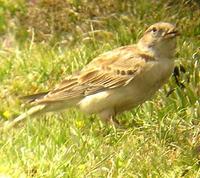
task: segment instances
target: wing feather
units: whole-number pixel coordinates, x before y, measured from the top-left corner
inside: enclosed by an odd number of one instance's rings
[[[84,97],[98,92],[112,89],[125,86],[131,82],[135,77],[148,67],[147,63],[150,61],[154,61],[155,59],[149,55],[141,53],[136,47],[132,46],[125,46],[103,54],[96,58],[91,62],[82,70],[76,75],[70,76],[63,81],[60,85],[50,92],[44,97],[36,102],[41,103],[55,101],[71,100],[72,99]]]

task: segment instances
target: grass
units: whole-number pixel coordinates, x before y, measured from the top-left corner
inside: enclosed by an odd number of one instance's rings
[[[98,117],[85,115],[74,109],[58,113],[44,115],[35,119],[31,118],[19,127],[0,135],[0,177],[57,177],[135,177],[157,177],[172,178],[181,177],[196,178],[200,177],[200,115],[199,98],[200,92],[199,67],[200,53],[199,49],[200,43],[200,6],[192,1],[181,1],[177,4],[170,1],[151,2],[138,0],[133,3],[131,1],[123,2],[119,1],[112,11],[106,6],[107,1],[102,1],[101,8],[105,8],[104,14],[99,13],[95,14],[95,20],[99,20],[102,25],[95,25],[95,23],[86,23],[86,30],[81,22],[87,22],[93,20],[85,7],[85,2],[71,1],[75,7],[83,7],[78,15],[84,15],[80,21],[81,32],[71,31],[72,40],[62,40],[65,36],[56,40],[52,33],[50,38],[42,43],[38,42],[38,35],[34,36],[34,30],[30,34],[30,38],[26,39],[28,42],[21,44],[21,40],[11,40],[15,33],[20,27],[10,27],[9,23],[12,18],[2,24],[3,33],[0,54],[0,97],[1,101],[0,110],[0,117],[2,122],[19,114],[28,108],[19,100],[19,96],[44,91],[52,88],[68,74],[81,68],[96,56],[101,53],[122,45],[134,43],[147,26],[160,20],[177,23],[182,34],[177,45],[176,66],[184,66],[186,72],[180,72],[179,80],[184,84],[185,88],[178,87],[172,76],[169,81],[151,100],[136,108],[119,116],[119,120],[127,126],[126,130],[115,129],[100,122]],[[13,6],[12,1],[4,1],[4,11],[9,4],[13,12],[15,6],[19,9],[22,1],[18,1],[18,5]],[[168,97],[167,94],[171,89],[175,89]],[[10,41],[9,45],[4,43],[5,39]],[[9,30],[5,32],[5,24]]]

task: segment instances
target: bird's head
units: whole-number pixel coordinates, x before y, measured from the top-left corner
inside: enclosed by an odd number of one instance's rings
[[[165,22],[160,22],[150,26],[144,33],[143,37],[139,40],[138,45],[140,48],[141,50],[142,48],[145,50],[151,50],[159,55],[163,55],[164,56],[169,57],[173,56],[175,50],[176,44],[176,38],[179,34],[178,30],[177,29],[173,24]]]

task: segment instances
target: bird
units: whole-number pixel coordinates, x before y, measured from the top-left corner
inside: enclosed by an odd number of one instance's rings
[[[176,26],[171,23],[165,22],[157,22],[149,27],[143,34],[137,43],[119,47],[101,54],[95,58],[79,71],[75,72],[68,76],[59,84],[51,90],[47,92],[30,95],[25,97],[31,105],[31,108],[14,119],[4,122],[3,129],[9,129],[17,125],[28,117],[32,116],[36,116],[47,112],[56,111],[69,108],[74,107],[87,114],[96,114],[105,122],[110,123],[117,127],[121,124],[116,118],[116,116],[141,104],[148,100],[166,83],[173,71],[174,65],[174,58],[176,47],[176,37],[180,35]]]

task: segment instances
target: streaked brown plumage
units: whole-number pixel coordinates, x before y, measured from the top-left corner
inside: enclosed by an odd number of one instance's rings
[[[136,45],[130,45],[121,47],[105,53],[97,57],[80,71],[69,76],[54,89],[46,93],[39,95],[34,95],[30,96],[30,100],[34,107],[14,120],[4,125],[6,128],[10,128],[26,118],[27,116],[50,111],[54,111],[71,107],[77,107],[82,111],[89,114],[96,113],[104,120],[112,122],[117,125],[115,118],[116,115],[124,111],[134,107],[142,103],[151,97],[168,79],[173,69],[173,57],[176,43],[175,38],[178,34],[175,26],[169,23],[159,22],[149,27]]]

